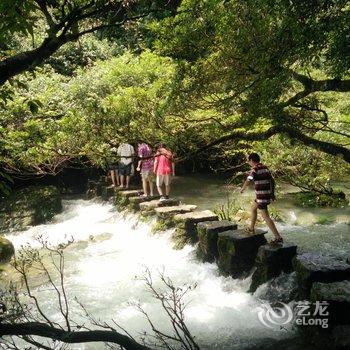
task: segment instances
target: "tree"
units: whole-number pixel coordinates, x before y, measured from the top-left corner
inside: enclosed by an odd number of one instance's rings
[[[179,108],[187,99],[186,111],[195,107],[213,111],[213,118],[221,114],[222,136],[211,140],[204,148],[229,141],[242,140],[265,140],[276,134],[283,134],[302,143],[332,155],[341,156],[346,162],[350,163],[350,151],[347,145],[350,134],[348,112],[334,111],[334,101],[349,96],[350,88],[349,72],[350,66],[349,43],[349,26],[350,12],[348,0],[319,1],[283,0],[275,1],[233,0],[229,1],[217,0],[211,1],[187,0],[182,2],[177,15],[154,24],[153,29],[158,37],[154,46],[161,54],[165,54],[183,62],[182,82],[177,99]],[[333,142],[332,135],[342,135],[338,142]]]
[[[18,88],[4,107],[0,108],[0,133],[2,141],[0,143],[0,161],[7,172],[16,176],[21,176],[29,174],[41,176],[47,174],[55,175],[72,161],[88,160],[90,165],[105,167],[107,162],[113,158],[110,141],[118,142],[123,141],[136,142],[141,138],[154,145],[158,140],[169,139],[169,123],[172,135],[170,142],[176,142],[176,136],[182,133],[172,125],[165,112],[168,97],[172,88],[171,84],[175,71],[175,67],[171,59],[160,57],[146,50],[140,55],[132,55],[129,51],[117,57],[96,64],[88,69],[78,71],[75,77],[71,78],[53,72],[49,66],[38,72],[35,79],[22,77],[20,80],[27,88]]]
[[[48,58],[67,42],[76,40],[85,34],[109,29],[115,27],[122,28],[130,21],[136,21],[153,13],[162,11],[165,15],[176,6],[177,1],[155,1],[101,0],[31,0],[27,1],[21,0],[3,0],[0,5],[0,15],[2,19],[0,27],[0,41],[5,43],[1,51],[2,55],[0,63],[0,86],[13,77],[23,72],[38,66]],[[44,34],[38,44],[34,45],[33,49],[12,54],[6,43],[15,32],[25,36],[32,36],[34,44],[38,26]],[[124,35],[121,30],[120,35]]]

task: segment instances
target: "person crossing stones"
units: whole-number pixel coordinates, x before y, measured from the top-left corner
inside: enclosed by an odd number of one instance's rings
[[[270,216],[268,210],[268,205],[275,200],[275,181],[270,171],[264,164],[260,162],[260,156],[256,153],[251,153],[248,157],[248,162],[251,166],[251,170],[240,191],[241,195],[252,182],[254,183],[256,198],[251,208],[251,220],[250,227],[246,229],[246,233],[254,233],[256,221],[257,221],[257,211],[259,210],[265,222],[271,231],[275,238],[269,244],[279,244],[283,243],[283,239],[278,231],[274,222]]]

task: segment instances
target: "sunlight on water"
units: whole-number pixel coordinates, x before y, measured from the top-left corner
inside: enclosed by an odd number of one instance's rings
[[[71,311],[78,322],[83,320],[82,311],[72,298],[77,297],[93,315],[107,321],[113,318],[134,334],[149,328],[144,318],[131,303],[139,302],[160,329],[170,332],[171,328],[169,321],[157,301],[146,291],[144,283],[140,278],[147,267],[152,273],[156,287],[163,288],[158,273],[163,271],[178,286],[187,283],[196,283],[197,287],[187,295],[189,303],[186,313],[188,325],[204,349],[240,349],[257,344],[263,339],[289,337],[294,333],[290,330],[268,329],[260,323],[257,317],[257,310],[261,304],[260,300],[246,292],[249,286],[249,279],[237,280],[220,276],[215,264],[200,263],[195,258],[194,247],[188,246],[181,250],[173,250],[170,239],[171,231],[152,236],[150,224],[139,222],[136,215],[129,215],[125,217],[109,204],[82,200],[64,201],[64,212],[55,217],[51,223],[30,228],[26,231],[12,234],[8,236],[18,250],[22,244],[29,243],[33,246],[39,246],[34,236],[41,235],[48,238],[50,244],[57,245],[73,235],[75,243],[66,250],[66,284],[72,307]],[[46,284],[37,288],[40,299],[48,313],[55,319],[60,320],[53,292]],[[73,345],[69,349],[98,349],[104,347],[100,344]]]

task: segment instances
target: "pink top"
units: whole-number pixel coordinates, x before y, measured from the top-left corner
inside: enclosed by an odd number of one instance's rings
[[[153,156],[152,155],[152,151],[151,147],[147,144],[145,143],[143,143],[138,146],[138,155],[142,161],[141,166],[141,172],[152,171],[153,169],[153,158],[147,158]],[[142,160],[142,158],[146,158],[147,159]]]
[[[156,172],[157,175],[167,175],[172,174],[172,153],[164,148],[159,148],[156,154],[157,169]]]

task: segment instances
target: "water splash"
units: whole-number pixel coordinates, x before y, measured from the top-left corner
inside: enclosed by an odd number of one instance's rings
[[[145,285],[136,277],[143,274],[145,267],[149,268],[155,277],[155,287],[163,288],[161,282],[156,276],[158,271],[164,271],[177,286],[186,283],[196,283],[198,287],[188,295],[189,305],[185,313],[188,325],[197,338],[203,349],[240,349],[257,344],[264,338],[278,339],[291,336],[292,331],[284,332],[266,329],[259,321],[257,315],[262,301],[246,292],[250,280],[237,280],[220,276],[215,264],[201,263],[196,260],[193,246],[187,246],[181,250],[173,250],[170,238],[171,230],[152,236],[150,224],[139,222],[136,215],[123,216],[110,204],[79,200],[64,201],[64,211],[50,223],[33,227],[25,231],[8,236],[18,250],[25,242],[38,247],[35,235],[41,235],[47,238],[51,244],[56,245],[64,241],[66,237],[74,236],[75,243],[66,250],[66,286],[71,300],[76,296],[92,314],[105,320],[115,319],[131,332],[135,334],[149,328],[145,320],[129,303],[135,301],[140,302],[160,329],[170,332],[171,328],[169,321],[158,303],[145,290]],[[52,291],[45,287],[37,289],[45,309],[54,317],[59,317],[54,307]],[[103,345],[81,345],[78,349],[100,349]],[[79,306],[74,304],[71,308],[75,318],[79,321]]]

